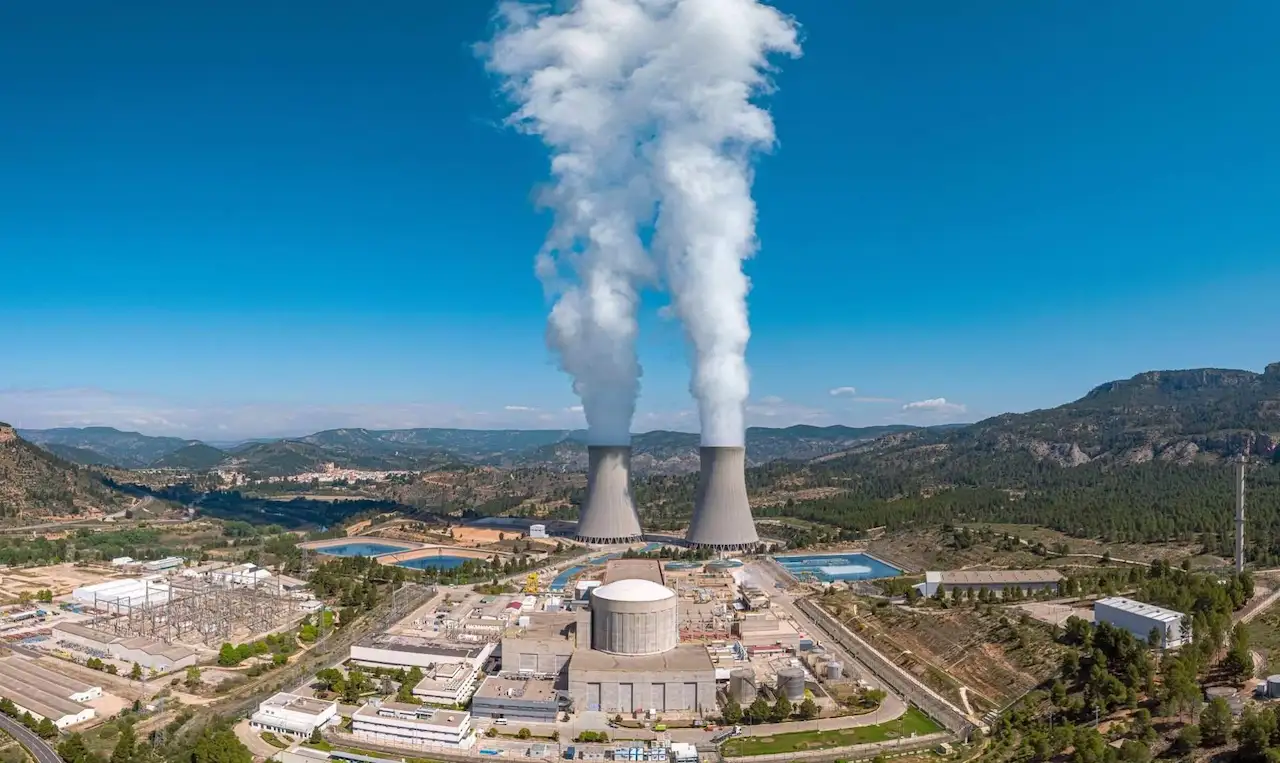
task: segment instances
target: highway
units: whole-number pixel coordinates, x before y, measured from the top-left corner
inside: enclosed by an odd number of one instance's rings
[[[52,746],[20,723],[4,715],[0,715],[0,728],[20,743],[33,757],[37,763],[61,763],[60,759]]]

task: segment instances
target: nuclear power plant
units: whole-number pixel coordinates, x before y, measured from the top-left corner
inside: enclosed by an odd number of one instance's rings
[[[755,545],[759,540],[750,510],[745,481],[745,447],[711,447],[705,446],[700,449],[701,468],[691,525],[686,538],[691,546],[719,550],[740,550]]]
[[[581,508],[576,537],[582,542],[606,544],[630,542],[642,539],[642,530],[631,492],[630,473],[631,450],[629,446],[589,446],[588,480],[586,497]]]

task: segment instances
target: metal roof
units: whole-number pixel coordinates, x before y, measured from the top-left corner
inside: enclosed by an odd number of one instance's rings
[[[1116,610],[1139,615],[1154,620],[1167,623],[1180,622],[1184,616],[1183,613],[1157,606],[1122,597],[1109,597],[1095,602],[1095,613],[1097,606],[1109,607]]]
[[[1059,582],[1065,578],[1057,569],[1034,569],[1030,570],[955,571],[943,571],[939,573],[926,572],[926,580],[930,582],[937,581],[944,585],[1002,585],[1025,584],[1043,584]]]

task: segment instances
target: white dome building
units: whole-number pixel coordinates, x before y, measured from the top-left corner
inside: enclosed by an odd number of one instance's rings
[[[675,648],[679,643],[678,600],[674,591],[653,581],[641,579],[624,579],[595,588],[591,596],[592,618],[592,645],[594,649],[612,654],[625,655],[645,655],[658,654]]]

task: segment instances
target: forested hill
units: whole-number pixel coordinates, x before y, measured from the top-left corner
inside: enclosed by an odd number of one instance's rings
[[[750,480],[758,485],[840,488],[848,492],[834,498],[788,506],[761,507],[756,514],[791,514],[835,523],[852,530],[927,522],[977,520],[1042,524],[1074,535],[1128,541],[1200,540],[1218,554],[1229,550],[1233,488],[1230,458],[1250,454],[1249,499],[1250,557],[1280,564],[1280,363],[1273,363],[1262,373],[1217,369],[1150,372],[1099,386],[1080,399],[1057,408],[995,417],[959,429],[914,431],[881,438],[846,455],[799,465],[780,463],[762,467]]]
[[[0,519],[19,517],[38,517],[92,510],[114,511],[132,503],[128,497],[104,485],[98,477],[87,470],[67,462],[21,439],[9,424],[0,423]]]

